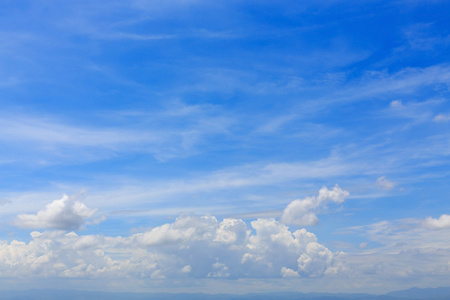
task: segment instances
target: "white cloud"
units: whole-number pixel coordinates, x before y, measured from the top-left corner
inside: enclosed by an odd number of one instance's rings
[[[376,181],[376,186],[382,190],[386,190],[387,191],[391,190],[395,187],[395,183],[392,182],[388,180],[385,176],[380,176]]]
[[[297,278],[295,277],[300,277],[298,273],[298,272],[295,271],[291,269],[284,267],[283,267],[281,271],[282,277],[292,277]]]
[[[192,269],[190,265],[188,265],[184,266],[181,270],[181,272],[186,273],[187,273],[191,272],[191,268]]]
[[[450,75],[450,67],[445,64],[431,66],[424,68],[407,68],[403,69],[398,72],[382,78],[380,79],[369,79],[366,84],[360,85],[355,89],[361,93],[357,96],[360,98],[388,93],[394,94],[396,93],[409,94],[424,86],[430,86],[438,84],[443,84],[448,85],[448,79]]]
[[[319,207],[323,207],[329,202],[333,202],[339,204],[344,202],[345,198],[349,196],[349,192],[343,190],[337,185],[331,190],[330,190],[324,186],[320,190],[318,196],[310,197],[300,200],[295,200],[290,203],[285,209],[281,217],[281,222],[288,224],[292,224],[300,226],[304,226],[317,224],[320,221],[316,215],[316,211]]]
[[[250,228],[241,219],[225,219],[221,222],[211,215],[200,216],[182,215],[173,222],[154,228],[150,231],[138,233],[127,237],[106,237],[98,235],[90,235],[80,236],[73,232],[67,233],[61,231],[31,232],[31,242],[12,241],[11,243],[0,242],[0,277],[5,275],[16,278],[37,276],[41,277],[84,278],[146,278],[150,279],[181,278],[280,278],[284,276],[293,276],[295,272],[300,277],[322,276],[333,267],[334,254],[324,246],[318,243],[315,235],[303,229],[291,232],[288,227],[273,219],[262,219],[251,222]]]
[[[85,223],[87,219],[93,216],[96,210],[88,208],[85,204],[77,200],[74,196],[70,197],[64,194],[63,197],[50,203],[43,209],[34,214],[22,214],[18,215],[15,221],[15,225],[22,228],[30,228],[34,229],[45,228],[51,229],[74,230],[78,229]]]
[[[395,100],[390,103],[391,112],[388,114],[392,117],[398,118],[409,119],[408,126],[404,127],[403,129],[409,128],[409,126],[429,122],[433,117],[434,113],[432,112],[436,107],[440,105],[444,102],[442,99],[437,99],[433,98],[422,101],[409,101],[405,103],[399,100]]]
[[[330,290],[375,289],[382,285],[385,289],[395,289],[399,285],[406,287],[423,282],[446,282],[450,273],[448,262],[450,255],[447,241],[442,238],[444,232],[424,228],[421,220],[385,221],[354,229],[361,232],[367,239],[382,244],[380,247],[365,248],[366,242],[362,243],[360,249],[345,253],[334,253],[318,242],[314,234],[304,229],[293,231],[274,219],[258,219],[248,225],[240,219],[225,219],[221,221],[210,215],[200,216],[182,215],[173,222],[126,237],[107,237],[99,235],[80,236],[73,232],[67,233],[61,231],[31,232],[31,242],[13,241],[9,243],[0,241],[0,277],[7,275],[9,279],[44,278],[59,278],[103,280],[110,282],[126,279],[147,285],[163,280],[169,285],[172,280],[200,280],[225,278],[229,279],[250,280],[256,285],[262,283],[264,279],[283,278],[283,284],[288,284],[289,280],[295,280],[293,287],[301,283],[308,284],[318,289],[325,284]],[[335,202],[343,201],[342,194],[323,189],[323,198],[332,198]],[[313,281],[305,278],[318,277]],[[215,281],[219,286],[226,283]]]
[[[422,224],[427,228],[434,229],[450,228],[450,215],[444,214],[442,214],[438,219],[430,217],[427,217]]]
[[[271,187],[292,183],[296,180],[309,180],[318,178],[327,179],[357,174],[367,167],[362,164],[355,165],[343,161],[334,155],[328,158],[309,162],[298,161],[290,163],[251,164],[221,169],[211,172],[206,172],[190,178],[177,178],[146,180],[133,180],[129,177],[108,176],[109,185],[105,186],[97,185],[93,182],[70,185],[65,182],[53,182],[53,191],[4,193],[4,196],[13,202],[0,212],[0,217],[6,218],[22,213],[24,206],[35,212],[46,204],[42,199],[56,198],[60,192],[69,190],[74,191],[84,188],[89,189],[89,203],[94,207],[104,211],[108,211],[123,215],[131,213],[138,215],[176,215],[187,212],[202,214],[210,213],[230,216],[253,211],[271,210],[273,202],[268,199],[274,197],[264,192],[264,201],[259,203],[257,209],[251,206],[258,202],[246,198],[244,189],[251,189],[255,187],[263,187],[267,190]],[[211,197],[225,195],[230,198],[234,197],[237,201],[210,202]],[[279,217],[281,212],[275,211],[256,217]],[[196,206],[185,201],[186,197],[196,197]],[[253,192],[259,197],[261,190]],[[164,206],[159,204],[164,202]]]

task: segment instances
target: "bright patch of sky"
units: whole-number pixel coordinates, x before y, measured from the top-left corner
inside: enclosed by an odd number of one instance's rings
[[[130,291],[249,292],[280,291],[381,292],[410,287],[448,286],[450,253],[450,88],[450,4],[446,1],[174,1],[144,0],[99,2],[98,1],[3,1],[0,5],[0,244],[0,277],[5,278],[0,288],[52,287]]]

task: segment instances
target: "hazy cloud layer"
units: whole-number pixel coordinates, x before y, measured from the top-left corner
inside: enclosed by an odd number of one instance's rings
[[[443,215],[437,219],[429,217],[425,219],[401,219],[389,221],[385,220],[365,226],[350,228],[353,233],[358,233],[369,242],[362,242],[358,251],[354,250],[335,257],[335,265],[340,271],[340,277],[344,274],[367,287],[390,287],[394,289],[407,283],[411,286],[421,286],[435,282],[444,286],[450,275],[450,247],[446,238],[450,233],[450,226],[448,226],[448,215]]]

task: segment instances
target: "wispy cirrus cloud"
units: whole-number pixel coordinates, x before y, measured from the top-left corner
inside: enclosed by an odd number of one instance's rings
[[[3,115],[0,119],[0,125],[3,129],[0,134],[0,140],[10,148],[19,148],[23,151],[28,151],[34,154],[40,153],[45,157],[65,157],[69,160],[75,156],[82,159],[84,152],[89,153],[96,151],[95,155],[89,154],[85,156],[90,160],[95,156],[99,159],[110,156],[110,152],[127,152],[148,153],[160,160],[166,160],[176,157],[189,155],[195,152],[196,145],[208,136],[228,134],[228,129],[233,123],[232,119],[213,112],[212,114],[199,106],[189,107],[179,103],[166,108],[159,114],[131,114],[116,113],[114,118],[123,118],[119,122],[126,123],[129,118],[133,118],[135,126],[124,126],[103,124],[99,126],[75,125],[60,120],[54,116],[47,118],[24,115]],[[27,150],[21,146],[27,145]]]
[[[375,76],[368,74],[368,76],[357,81],[350,82],[347,86],[341,87],[339,91],[332,93],[334,97],[331,99],[320,101],[321,105],[337,104],[349,102],[365,101],[371,99],[387,96],[391,97],[397,95],[409,95],[426,87],[430,87],[442,85],[446,86],[450,86],[450,66],[446,64],[438,64],[432,66],[421,68],[405,68],[393,73],[374,73]]]
[[[448,215],[443,215],[438,219],[428,217],[424,219],[407,219],[385,220],[363,226],[348,228],[349,232],[360,234],[365,240],[361,245],[360,249],[355,248],[338,257],[336,263],[342,267],[342,273],[347,275],[364,284],[370,285],[370,281],[374,280],[384,286],[390,286],[389,281],[401,284],[407,278],[409,282],[418,285],[425,280],[431,282],[441,282],[450,272],[447,267],[443,267],[450,256],[450,251],[447,241],[441,237],[448,235],[449,228],[446,224]],[[440,228],[433,226],[439,224]]]
[[[449,230],[448,219],[448,215],[442,214],[439,218],[427,217],[423,219],[413,218],[403,219],[385,220],[366,225],[348,228],[348,232],[352,232],[361,234],[369,240],[375,242],[379,243],[380,246],[367,249],[367,251],[388,252],[398,252],[405,250],[432,248],[436,249],[440,248],[447,249],[449,245],[442,238]]]
[[[439,114],[434,117],[434,121],[437,122],[446,122],[450,121],[450,114],[447,114],[441,113]]]

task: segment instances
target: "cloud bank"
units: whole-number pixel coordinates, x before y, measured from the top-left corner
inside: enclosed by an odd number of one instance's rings
[[[28,277],[33,276],[91,278],[118,277],[122,276],[154,279],[191,277],[196,278],[273,278],[289,276],[316,277],[337,272],[333,264],[335,254],[318,242],[315,235],[303,229],[291,232],[288,227],[273,219],[261,219],[253,221],[250,226],[240,219],[225,219],[221,222],[211,215],[200,216],[182,215],[175,222],[156,227],[149,231],[135,234],[127,237],[106,237],[98,235],[80,236],[73,232],[66,233],[62,231],[31,232],[32,239],[28,244],[18,241],[0,244],[0,276],[8,274],[8,277]],[[46,208],[55,206],[54,202]]]
[[[127,276],[156,279],[185,277],[200,278],[270,278],[293,277],[317,277],[336,273],[337,269],[333,266],[335,254],[326,247],[319,243],[315,235],[305,229],[292,231],[283,223],[272,218],[254,220],[248,224],[241,219],[226,218],[221,221],[210,215],[198,216],[183,214],[173,222],[156,227],[148,231],[134,234],[127,237],[106,237],[98,235],[80,236],[73,232],[65,233],[64,230],[77,230],[96,212],[74,197],[64,195],[62,199],[53,201],[35,214],[22,214],[17,216],[15,224],[22,228],[38,228],[55,229],[54,231],[38,232],[34,230],[31,234],[32,240],[28,243],[14,241],[0,245],[0,275],[4,269],[17,276],[28,276],[30,270],[47,276],[64,277],[78,277]],[[283,215],[285,223],[299,223],[298,220],[310,219],[315,209],[329,202],[342,203],[349,193],[336,186],[332,189],[322,188],[318,196],[292,202],[286,209]]]
[[[64,195],[62,199],[54,201],[35,214],[17,216],[17,224],[23,227],[38,227],[65,230],[32,231],[30,243],[16,240],[10,242],[0,241],[0,278],[37,279],[41,278],[68,279],[96,279],[108,282],[126,280],[148,282],[169,282],[180,280],[202,280],[215,279],[263,281],[268,279],[303,280],[310,278],[319,278],[320,282],[333,282],[338,285],[341,278],[349,278],[362,286],[399,283],[405,276],[418,282],[432,274],[439,280],[447,278],[450,273],[448,266],[442,267],[448,262],[449,250],[441,235],[450,229],[449,216],[445,214],[436,219],[429,217],[422,220],[410,219],[393,222],[385,221],[350,229],[363,234],[367,241],[347,253],[332,251],[318,241],[316,235],[303,228],[295,230],[286,225],[286,219],[299,223],[317,219],[316,213],[330,203],[342,204],[350,194],[336,185],[332,190],[322,186],[317,196],[294,201],[287,206],[280,221],[270,218],[253,220],[249,224],[238,218],[227,218],[220,220],[211,215],[198,216],[185,214],[180,216],[173,222],[127,236],[79,235],[73,231],[67,232],[68,228],[80,228],[96,212],[75,198]],[[383,247],[373,248],[370,241],[381,243]]]

